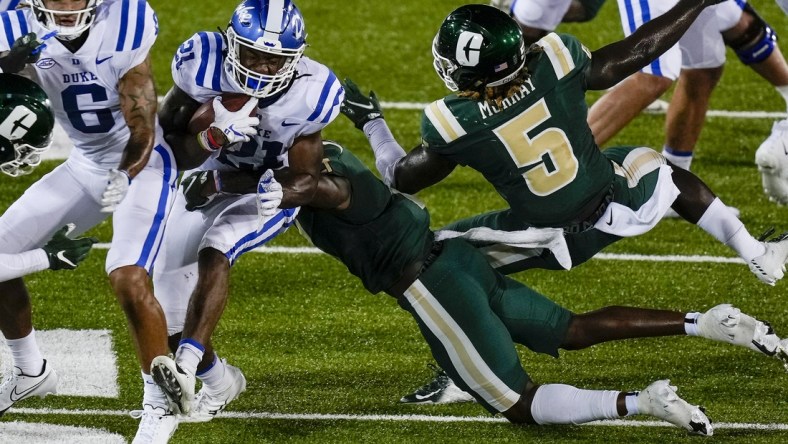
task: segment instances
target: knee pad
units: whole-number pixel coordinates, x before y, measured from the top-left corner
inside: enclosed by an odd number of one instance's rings
[[[775,49],[778,37],[771,26],[747,3],[743,8],[744,11],[753,17],[753,19],[748,27],[740,37],[733,39],[726,39],[725,43],[732,48],[740,60],[746,65],[762,62],[768,58]]]

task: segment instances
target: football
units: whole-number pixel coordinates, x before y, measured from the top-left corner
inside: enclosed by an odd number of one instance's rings
[[[213,100],[212,98],[201,105],[193,114],[188,124],[188,131],[192,134],[196,134],[208,128],[214,122],[215,118],[212,104]],[[221,95],[223,106],[229,111],[237,111],[243,107],[252,97],[239,93],[225,93]],[[256,108],[249,114],[253,117],[256,113]]]

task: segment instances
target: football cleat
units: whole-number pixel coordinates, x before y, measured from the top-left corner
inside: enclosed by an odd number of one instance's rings
[[[194,392],[196,381],[194,375],[184,371],[180,367],[171,357],[162,355],[154,358],[151,364],[151,374],[157,385],[159,385],[170,403],[170,408],[176,413],[185,415],[190,412],[194,398]]]
[[[762,184],[765,193],[771,201],[781,205],[788,205],[788,120],[783,120],[774,123],[771,134],[760,146],[757,150],[755,156],[755,161],[761,174]]]
[[[699,335],[705,338],[746,347],[752,350],[771,356],[775,356],[780,348],[780,339],[776,334],[769,323],[758,320],[753,317],[741,312],[741,310],[729,304],[720,304],[701,314],[697,320]]]
[[[136,419],[140,419],[138,430],[131,444],[166,444],[177,428],[178,422],[176,415],[170,410],[163,406],[155,407],[149,404],[144,404],[143,410],[135,410],[130,412],[131,416]]]
[[[239,395],[246,390],[246,380],[240,369],[225,362],[225,377],[231,379],[231,384],[227,389],[217,392],[211,390],[204,385],[196,396],[194,406],[189,414],[180,418],[182,422],[206,422],[212,420],[219,412],[223,411],[230,402],[238,398]]]
[[[0,387],[0,417],[13,405],[17,402],[36,395],[43,399],[47,395],[56,393],[58,378],[56,372],[47,365],[47,361],[45,360],[40,374],[36,376],[24,375],[18,367],[14,367],[12,374],[7,377]]]
[[[764,283],[774,286],[778,280],[782,279],[786,270],[786,261],[788,261],[788,232],[782,234],[770,240],[765,240],[775,231],[772,228],[762,235],[759,239],[765,247],[765,253],[749,261],[748,265],[751,271]]]
[[[639,413],[653,416],[683,428],[691,434],[709,436],[713,435],[713,428],[711,422],[701,407],[691,405],[676,395],[676,386],[671,386],[669,380],[659,380],[651,384],[637,395],[637,404]]]
[[[453,381],[443,370],[432,364],[427,364],[435,373],[433,380],[419,388],[412,393],[402,397],[399,403],[416,404],[446,404],[468,402],[475,402],[475,397],[459,388]]]

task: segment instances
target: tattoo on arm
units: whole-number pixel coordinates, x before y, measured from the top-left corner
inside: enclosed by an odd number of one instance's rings
[[[155,120],[157,105],[157,99],[150,66],[150,56],[145,61],[130,70],[119,80],[118,87],[121,109],[130,131],[130,137],[118,168],[128,171],[131,177],[136,176],[147,163],[153,148],[155,133]]]

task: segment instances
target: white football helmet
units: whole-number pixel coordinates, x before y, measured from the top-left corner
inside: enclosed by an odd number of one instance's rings
[[[86,5],[84,9],[66,11],[62,10],[50,9],[45,6],[44,0],[27,0],[31,7],[38,22],[46,29],[51,32],[57,32],[56,37],[65,40],[71,40],[80,36],[83,32],[89,28],[94,18],[96,9],[104,0],[86,0]],[[76,14],[76,20],[72,26],[58,25],[55,17],[60,16],[72,16]]]
[[[755,161],[761,174],[764,191],[771,201],[784,205],[788,204],[788,120],[783,120],[774,123],[772,131],[770,135],[760,146],[756,152]]]

